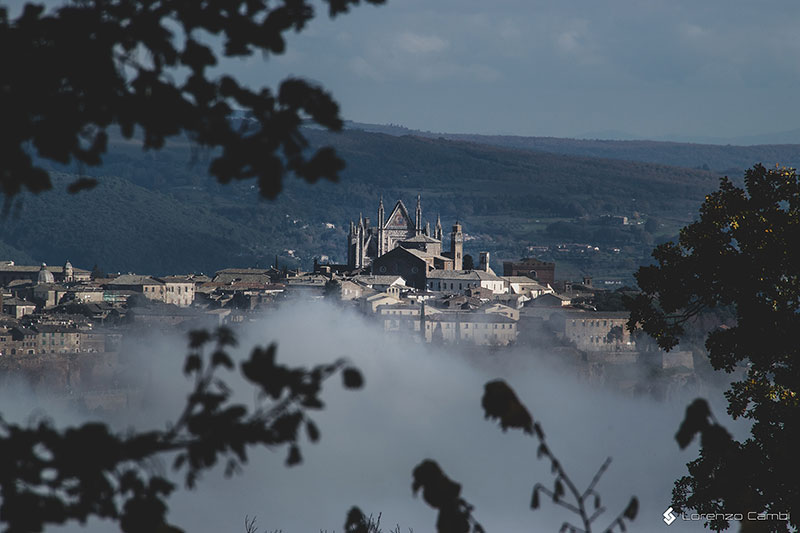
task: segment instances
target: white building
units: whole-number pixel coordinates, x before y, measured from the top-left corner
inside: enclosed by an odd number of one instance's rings
[[[480,270],[473,270],[469,271],[461,270],[433,270],[427,274],[427,290],[432,291],[443,292],[449,294],[464,294],[468,289],[481,287],[492,291],[493,294],[504,294],[508,292],[505,280],[497,276],[493,273]]]

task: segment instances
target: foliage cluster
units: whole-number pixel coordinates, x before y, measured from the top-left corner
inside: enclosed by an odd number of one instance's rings
[[[25,188],[36,193],[52,186],[47,172],[32,159],[30,152],[64,164],[73,160],[92,167],[100,164],[108,145],[108,128],[117,127],[128,140],[140,128],[144,148],[161,149],[167,138],[185,133],[195,145],[218,149],[209,165],[208,171],[222,184],[236,179],[257,178],[261,196],[273,198],[281,189],[283,176],[289,171],[313,183],[321,178],[336,179],[344,164],[329,147],[320,148],[310,155],[300,127],[305,118],[334,131],[342,128],[337,105],[321,87],[298,78],[285,79],[276,92],[266,88],[252,90],[226,74],[212,79],[206,70],[218,64],[218,56],[241,57],[281,54],[285,49],[284,33],[301,30],[314,15],[313,3],[305,0],[241,0],[223,3],[189,3],[181,1],[94,0],[68,3],[47,13],[43,5],[25,4],[19,17],[10,20],[7,8],[0,6],[0,50],[14,50],[0,57],[0,114],[3,118],[4,140],[0,145],[0,184],[7,197]],[[344,12],[361,0],[327,0],[330,17]],[[72,193],[93,186],[97,181],[81,178],[69,186]],[[243,110],[250,119],[236,127],[232,121],[236,109]],[[208,35],[219,36],[222,44],[221,55],[212,48]],[[365,0],[377,4],[384,0]]]
[[[744,509],[772,513],[789,513],[795,526],[800,515],[800,481],[793,456],[800,440],[800,349],[796,337],[800,324],[800,252],[796,245],[800,240],[800,179],[794,169],[782,168],[767,169],[759,164],[746,172],[742,189],[724,177],[717,192],[708,195],[701,208],[699,220],[681,230],[679,242],[662,244],[652,253],[657,263],[640,269],[636,276],[642,291],[631,304],[630,330],[639,326],[666,350],[676,346],[692,319],[707,310],[722,308],[733,314],[732,326],[716,328],[708,334],[705,344],[712,367],[728,372],[745,368],[744,377],[733,382],[726,394],[729,415],[752,421],[751,435],[741,442],[724,438],[703,438],[700,457],[689,465],[689,474],[676,482],[672,505],[677,509],[693,509],[703,513],[734,513]],[[707,408],[696,408],[689,434],[709,428]],[[770,531],[786,531],[790,523],[771,520]],[[714,527],[727,527],[723,520]],[[679,433],[681,447],[686,444]]]

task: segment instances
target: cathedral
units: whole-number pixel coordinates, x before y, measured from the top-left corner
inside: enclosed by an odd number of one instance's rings
[[[422,252],[431,257],[438,257],[448,262],[449,269],[461,270],[463,255],[463,234],[460,224],[456,223],[451,234],[451,248],[449,252],[442,252],[442,241],[443,237],[441,222],[438,216],[432,235],[429,222],[423,226],[421,200],[418,195],[415,213],[413,220],[402,201],[398,200],[387,218],[386,218],[382,196],[379,202],[377,224],[371,227],[370,219],[360,216],[357,224],[351,221],[348,237],[348,266],[351,270],[369,267],[375,259],[399,247]]]

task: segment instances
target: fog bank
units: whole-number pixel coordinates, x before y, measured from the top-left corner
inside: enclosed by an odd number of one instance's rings
[[[338,375],[326,382],[322,396],[327,407],[312,416],[322,431],[318,444],[301,441],[304,463],[291,469],[284,466],[285,450],[251,449],[244,472],[226,480],[220,467],[205,476],[194,491],[179,490],[170,500],[170,521],[190,532],[243,532],[244,515],[257,516],[260,531],[309,532],[341,530],[347,510],[355,504],[367,513],[381,514],[384,531],[398,523],[403,531],[434,531],[436,514],[419,498],[411,495],[411,471],[425,458],[437,460],[449,477],[463,484],[463,497],[475,506],[475,516],[489,532],[557,531],[564,519],[577,523],[569,512],[544,499],[538,511],[528,509],[534,483],[552,484],[549,463],[536,460],[536,440],[518,432],[503,433],[496,424],[483,419],[480,403],[484,383],[499,376],[507,380],[544,429],[551,448],[581,491],[608,455],[614,459],[597,488],[608,511],[597,521],[598,531],[620,512],[633,494],[640,499],[640,513],[630,530],[653,531],[664,529],[661,513],[669,506],[673,481],[686,473],[685,462],[696,458],[696,444],[680,452],[673,436],[694,394],[679,395],[662,403],[587,384],[554,368],[528,347],[467,357],[452,349],[435,348],[388,336],[358,315],[317,303],[291,305],[240,330],[236,357],[248,357],[251,346],[277,341],[279,362],[309,365],[347,356],[364,374],[367,386],[361,391],[343,390]],[[148,376],[144,407],[116,416],[115,427],[160,427],[177,416],[191,384],[181,373],[186,347],[182,335],[152,335],[138,341],[136,354]],[[4,390],[3,412],[7,419],[24,420],[30,413],[30,401],[18,390],[11,399]],[[235,387],[238,400],[252,405],[255,393],[234,372],[221,374]],[[44,406],[60,426],[78,421],[82,416],[50,404]],[[708,398],[717,417],[730,426],[720,393]],[[74,524],[54,531],[109,530],[112,525],[93,522],[87,529]],[[702,530],[702,523],[692,527],[676,521],[669,531]]]

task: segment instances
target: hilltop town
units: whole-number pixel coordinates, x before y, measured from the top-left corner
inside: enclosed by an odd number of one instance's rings
[[[209,275],[191,273],[167,276],[126,273],[111,275],[74,267],[68,260],[63,266],[0,264],[3,309],[0,318],[0,370],[21,373],[36,386],[68,390],[107,388],[115,379],[116,358],[125,335],[156,329],[187,330],[248,323],[289,302],[300,300],[327,300],[365,315],[389,335],[442,346],[481,347],[495,354],[512,347],[531,346],[572,365],[575,370],[591,379],[610,380],[629,390],[640,385],[628,370],[646,366],[649,371],[687,379],[693,375],[694,357],[690,351],[660,352],[649,342],[631,337],[625,326],[629,316],[621,302],[630,289],[595,288],[589,276],[578,280],[556,279],[556,264],[531,257],[502,262],[502,274],[493,270],[490,253],[478,251],[476,260],[464,252],[465,233],[461,222],[453,222],[447,239],[438,216],[433,228],[424,220],[419,196],[414,217],[399,199],[387,216],[382,198],[374,226],[364,215],[350,224],[347,264],[317,263],[309,273],[275,263],[269,268],[226,268]]]

